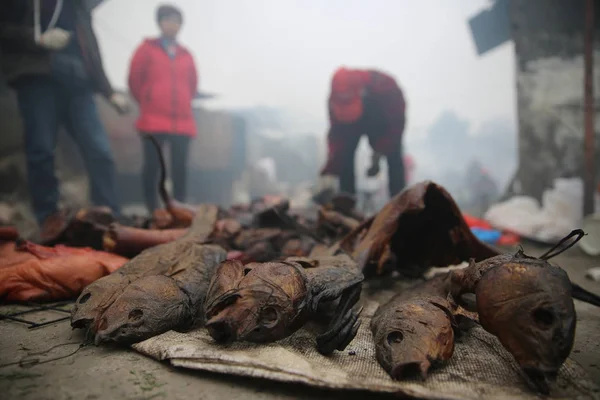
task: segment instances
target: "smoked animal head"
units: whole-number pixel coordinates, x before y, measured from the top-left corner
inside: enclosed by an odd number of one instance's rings
[[[382,312],[378,312],[371,322],[371,327],[376,347],[376,356],[380,364],[392,378],[398,380],[418,377],[425,379],[432,364],[436,361],[446,361],[452,356],[454,348],[454,336],[452,315],[450,309],[450,305],[445,299],[438,297],[422,297],[385,306]]]
[[[182,316],[188,313],[190,321],[192,317],[189,302],[185,295],[179,288],[174,280],[168,277],[159,275],[140,278],[128,285],[125,289],[103,313],[97,321],[97,325],[92,329],[96,332],[95,341],[96,345],[104,342],[135,343],[164,332],[181,324]]]
[[[496,255],[496,252],[482,243],[472,234],[457,205],[451,196],[444,188],[429,181],[425,181],[408,187],[389,201],[373,219],[369,226],[359,226],[345,238],[341,246],[347,251],[351,251],[361,270],[368,276],[375,274],[380,275],[387,272],[386,266],[395,254],[394,265],[405,276],[415,278],[420,276],[431,266],[441,267],[458,263],[473,258],[479,261]],[[366,232],[358,234],[357,230]]]
[[[240,222],[235,219],[231,218],[225,218],[217,221],[214,231],[211,233],[210,240],[216,243],[226,243],[228,242],[242,231],[242,226]]]
[[[243,263],[236,259],[222,262],[216,269],[208,288],[205,304],[205,317],[209,318],[221,309],[227,302],[223,300],[230,295],[237,291],[240,282],[244,276],[244,267]]]
[[[288,330],[301,310],[307,293],[305,278],[296,265],[292,263],[277,262],[261,264],[252,263],[244,266],[238,261],[230,261],[221,264],[213,279],[207,300],[206,316],[207,320],[206,326],[211,336],[218,342],[248,341],[255,342],[272,342],[287,336]]]
[[[293,238],[287,241],[282,247],[281,251],[282,257],[304,257],[308,256],[316,244],[315,241],[310,238],[304,238]]]
[[[244,264],[255,262],[267,262],[277,258],[277,252],[272,244],[268,242],[260,242],[254,244],[244,251],[241,260]]]
[[[542,260],[518,257],[500,267],[491,269],[482,276],[476,289],[477,308],[481,325],[489,332],[496,335],[505,348],[512,354],[525,373],[531,378],[541,392],[549,393],[547,380],[554,380],[559,369],[570,353],[574,340],[576,317],[571,291],[571,283],[565,271]]]
[[[273,228],[260,228],[256,229],[250,229],[242,230],[235,238],[233,244],[236,249],[246,250],[259,243],[264,243],[272,241],[278,237],[283,232],[279,229]]]
[[[74,328],[86,328],[92,326],[106,309],[122,291],[129,282],[127,278],[118,273],[113,273],[98,280],[85,287],[75,303],[71,315],[71,326]]]
[[[270,196],[266,196],[261,199],[255,200],[252,205],[253,211],[254,209],[253,225],[268,228],[275,228],[284,229],[287,227],[285,222],[281,218],[281,214],[286,214],[290,207],[289,200],[276,196],[274,197]]]

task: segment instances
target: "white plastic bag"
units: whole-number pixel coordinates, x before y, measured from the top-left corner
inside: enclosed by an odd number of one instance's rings
[[[526,196],[516,196],[502,203],[493,205],[487,212],[484,218],[493,226],[499,229],[509,230],[521,235],[549,242],[559,240],[572,230],[580,226],[582,220],[583,184],[580,178],[561,178],[555,180],[554,187],[543,192],[541,208],[536,199]]]

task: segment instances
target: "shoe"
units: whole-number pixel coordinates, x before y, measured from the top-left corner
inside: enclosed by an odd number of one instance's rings
[[[41,227],[39,236],[41,245],[51,246],[60,241],[61,236],[64,234],[68,226],[74,216],[74,212],[68,209],[63,209],[52,214],[45,219]]]

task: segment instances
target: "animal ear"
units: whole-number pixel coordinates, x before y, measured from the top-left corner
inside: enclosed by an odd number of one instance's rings
[[[244,266],[242,262],[238,260],[228,260],[221,263],[217,268],[213,276],[208,289],[205,304],[205,310],[207,311],[218,302],[220,298],[235,291],[247,272],[247,270],[252,270],[252,264]]]
[[[325,257],[318,259],[319,263],[319,268],[314,268],[306,269],[305,272],[308,279],[311,292],[311,311],[316,313],[319,303],[336,299],[348,290],[351,290],[361,284],[364,279],[362,272],[357,267],[356,263],[347,255],[340,255],[332,257]]]
[[[436,299],[431,299],[430,298],[429,303],[443,311],[448,317],[453,327],[456,327],[457,325],[453,311],[451,308],[452,307],[451,303],[447,302],[436,301],[438,300]]]

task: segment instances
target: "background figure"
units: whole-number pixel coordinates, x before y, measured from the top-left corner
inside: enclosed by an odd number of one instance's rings
[[[500,194],[499,188],[495,181],[484,166],[478,161],[474,160],[469,165],[466,172],[465,182],[469,193],[470,193],[470,201],[468,205],[474,215],[483,216],[492,203],[497,200]]]
[[[3,0],[0,4],[0,46],[2,50],[1,64],[6,81],[16,90],[19,108],[24,125],[28,186],[35,216],[42,229],[42,238],[45,231],[50,228],[58,207],[59,187],[54,169],[55,149],[60,125],[64,126],[81,150],[90,181],[91,201],[96,205],[109,206],[116,215],[120,213],[115,187],[115,167],[107,135],[99,118],[94,98],[94,92],[102,93],[119,111],[124,112],[127,106],[125,97],[114,92],[104,72],[99,49],[92,27],[91,11],[84,1],[76,0]],[[39,7],[38,19],[34,15],[34,7]]]
[[[129,76],[130,91],[140,105],[140,115],[135,126],[142,136],[153,135],[161,145],[168,143],[171,151],[171,178],[174,190],[174,197],[181,202],[185,201],[186,193],[187,165],[189,142],[197,133],[191,103],[197,92],[198,81],[195,63],[190,52],[176,41],[183,21],[182,13],[174,6],[164,5],[157,9],[157,20],[161,33],[159,38],[147,39],[138,47],[131,61]],[[144,194],[147,208],[150,213],[157,207],[157,185],[159,170],[158,155],[149,140],[143,140],[144,165],[143,174]]]
[[[403,94],[396,82],[391,76],[375,70],[357,70],[340,68],[333,75],[329,106],[330,129],[328,135],[328,160],[320,175],[328,175],[339,176],[340,190],[347,193],[355,194],[355,180],[354,159],[357,146],[362,135],[366,134],[373,152],[372,166],[367,174],[374,177],[379,171],[379,160],[382,155],[387,159],[389,193],[392,197],[405,187],[405,174],[402,153],[402,137],[405,125],[405,102]]]

